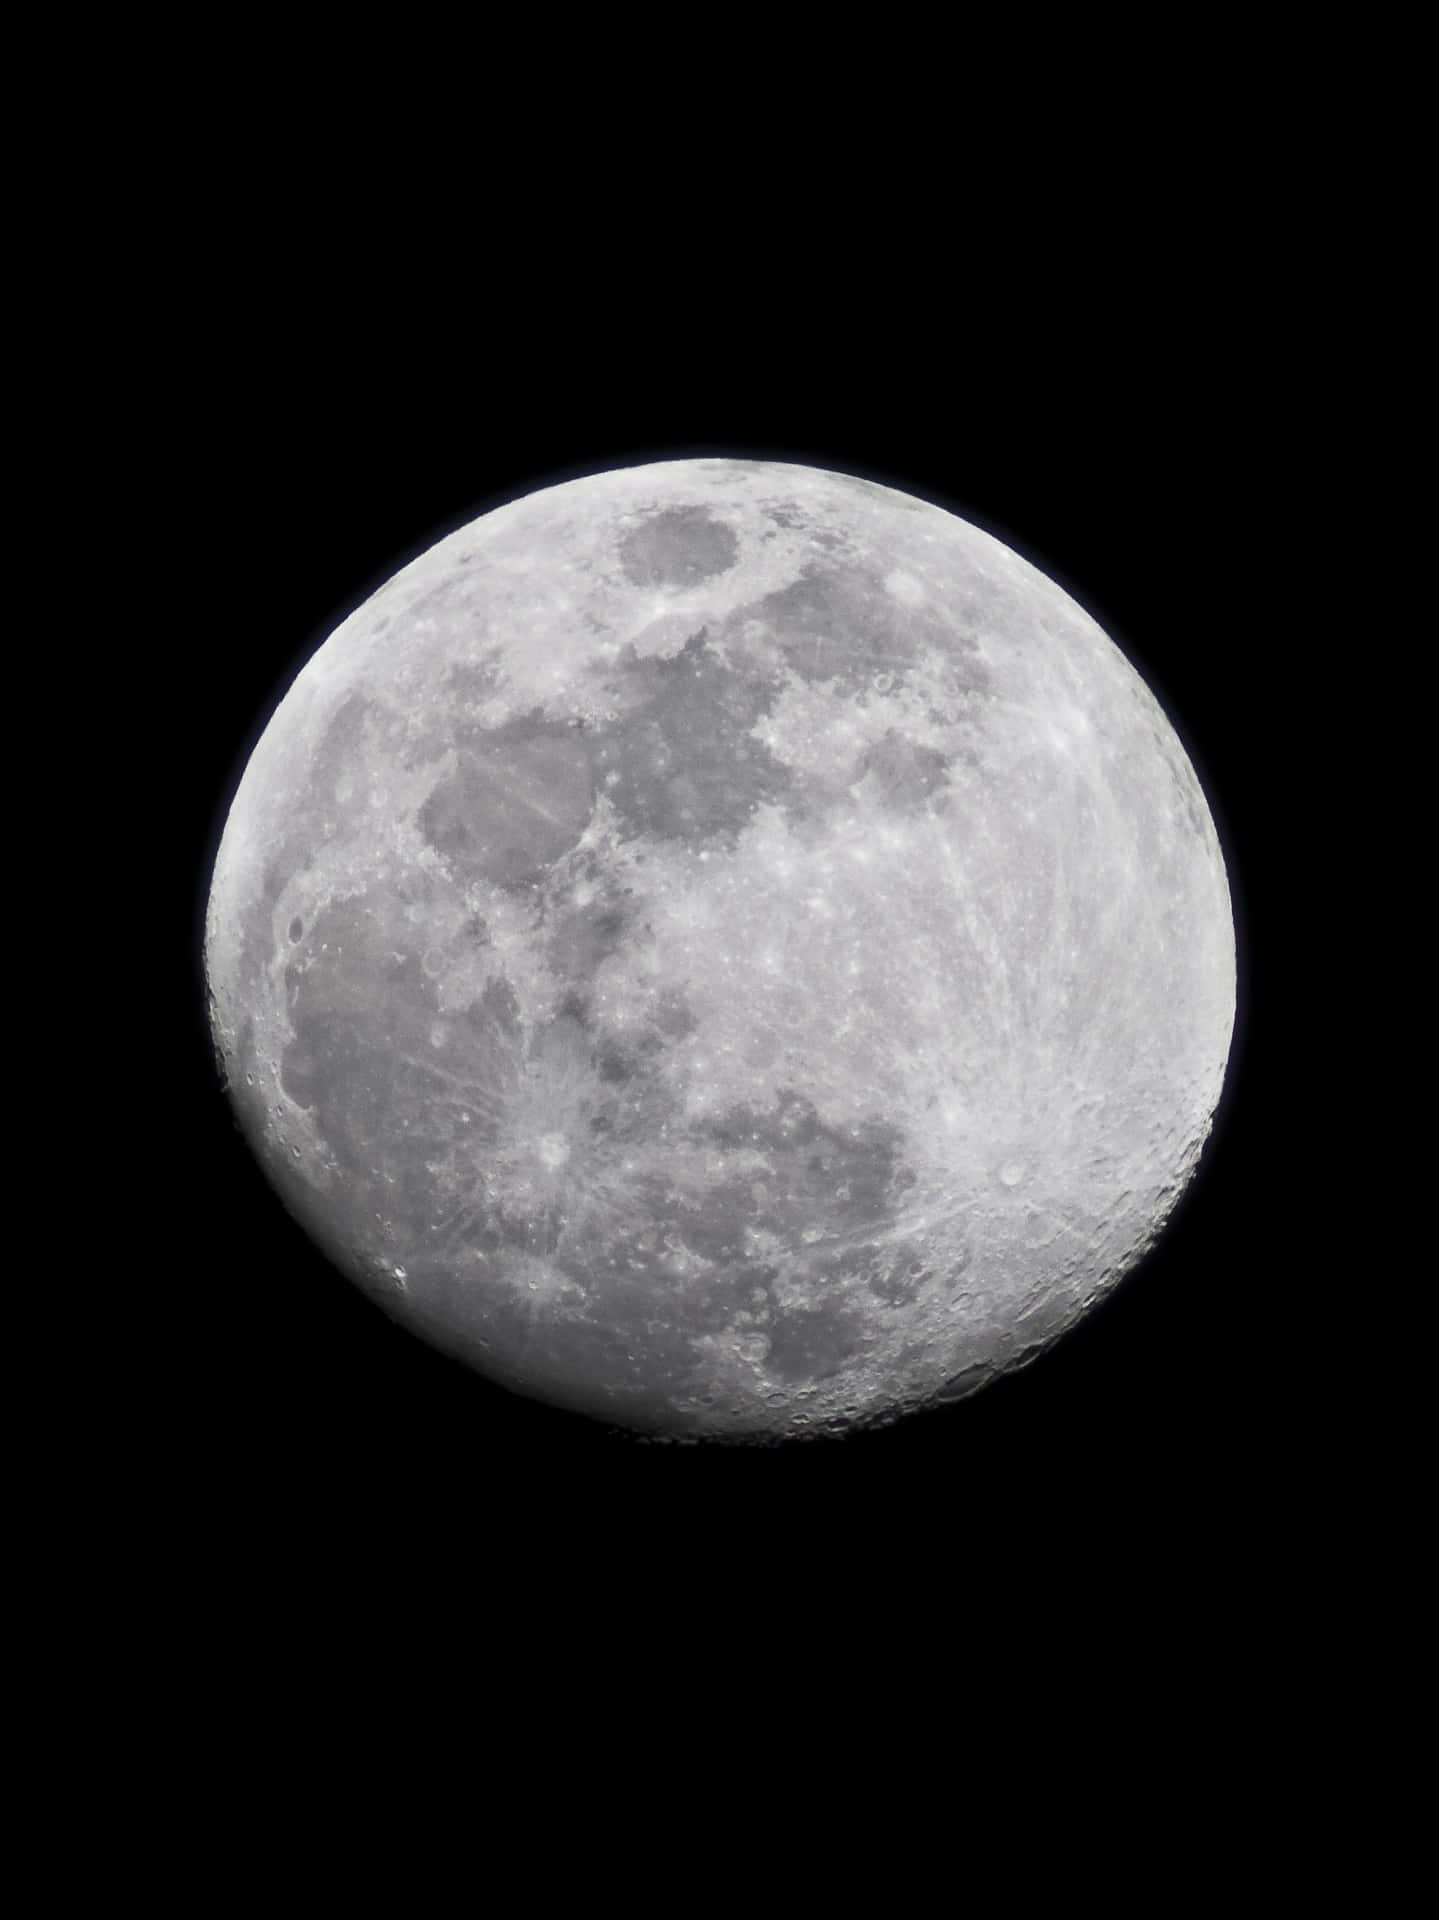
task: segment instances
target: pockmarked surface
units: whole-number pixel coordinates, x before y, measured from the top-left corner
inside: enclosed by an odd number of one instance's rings
[[[243,1132],[291,1211],[352,1278],[419,1334],[518,1392],[655,1435],[762,1440],[848,1429],[969,1392],[1052,1344],[1151,1244],[1196,1165],[1222,1086],[1235,1012],[1234,932],[1222,853],[1196,774],[1157,702],[1095,621],[1031,564],[953,514],[883,486],[794,465],[713,459],[645,465],[556,485],[486,514],[410,563],[339,627],[300,672],[253,752],[222,833],[209,904],[205,956],[217,1053]]]

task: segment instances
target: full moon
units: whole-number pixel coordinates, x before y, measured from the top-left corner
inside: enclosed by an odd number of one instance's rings
[[[412,1331],[513,1392],[657,1438],[763,1442],[845,1432],[967,1395],[1054,1344],[1150,1247],[1197,1164],[1222,1087],[1235,1013],[1235,937],[1222,850],[1195,771],[1152,693],[1091,617],[1036,567],[954,513],[885,486],[799,465],[712,458],[633,466],[551,486],[485,514],[402,568],[314,652],[269,720],[236,790],[215,859],[204,938],[212,1034],[238,1124],[288,1209],[342,1270]]]

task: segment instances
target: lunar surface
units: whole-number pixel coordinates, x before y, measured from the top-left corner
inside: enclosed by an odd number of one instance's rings
[[[243,1132],[291,1212],[357,1283],[418,1334],[515,1392],[656,1437],[760,1441],[845,1431],[969,1393],[1048,1347],[1130,1269],[1154,1239],[1196,1165],[1222,1087],[1235,1010],[1234,932],[1221,847],[1195,773],[1158,704],[1114,644],[1054,582],[984,532],[926,501],[833,472],[716,458],[636,466],[550,487],[488,513],[408,564],[342,624],[301,670],[255,748],[224,826],[208,906],[206,962],[216,1053]]]

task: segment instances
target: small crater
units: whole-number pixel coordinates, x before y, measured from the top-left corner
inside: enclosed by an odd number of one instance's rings
[[[543,1165],[552,1170],[560,1167],[568,1160],[570,1151],[568,1142],[562,1133],[550,1133],[541,1137],[538,1146],[538,1155]]]
[[[288,929],[288,939],[293,944],[299,942],[303,934],[303,921],[298,915],[291,919]]]
[[[923,604],[926,597],[924,588],[918,580],[902,570],[894,570],[885,576],[884,583],[887,592],[903,606],[913,608]]]

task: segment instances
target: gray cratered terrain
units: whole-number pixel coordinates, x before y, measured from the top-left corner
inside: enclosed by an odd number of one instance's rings
[[[1222,854],[1196,775],[1155,699],[1091,618],[1033,566],[951,513],[888,488],[796,465],[703,459],[634,467],[553,486],[482,516],[405,567],[337,629],[296,678],[255,749],[230,810],[212,879],[206,953],[214,1040],[243,1131],[291,1211],[356,1282],[417,1333],[518,1392],[658,1436],[760,1439],[846,1429],[969,1392],[1053,1343],[1150,1245],[1195,1166],[1221,1089],[1235,1010],[1234,936]]]

